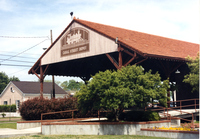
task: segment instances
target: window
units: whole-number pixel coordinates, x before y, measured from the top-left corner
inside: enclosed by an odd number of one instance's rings
[[[16,100],[16,105],[17,111],[19,109],[20,105],[20,100]]]
[[[7,105],[7,101],[4,101],[4,105]]]
[[[11,88],[10,88],[12,93],[14,93],[14,90],[12,86]]]

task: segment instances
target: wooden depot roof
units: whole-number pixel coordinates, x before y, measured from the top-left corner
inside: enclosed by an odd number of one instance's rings
[[[184,60],[187,56],[193,57],[193,58],[197,56],[197,52],[199,51],[199,44],[192,43],[173,39],[168,38],[149,34],[130,30],[111,26],[87,21],[78,19],[74,19],[74,21],[79,23],[83,25],[110,38],[115,39],[118,37],[118,41],[125,45],[126,46],[131,48],[138,52],[144,56],[151,57],[163,57],[171,59],[180,59]]]
[[[60,35],[44,53],[33,66],[29,71],[28,74],[33,74],[33,70],[35,70],[38,74],[40,69],[36,68],[40,66],[40,61],[42,58],[54,45],[63,35],[71,25],[75,22],[80,24],[85,27],[90,29],[114,41],[115,41],[116,37],[118,37],[118,41],[122,46],[134,51],[144,57],[149,58],[158,58],[170,60],[175,60],[186,61],[185,57],[189,56],[194,58],[196,57],[198,52],[199,52],[199,44],[192,43],[163,37],[135,31],[130,30],[117,27],[113,27],[113,26],[96,23],[79,19],[74,18],[72,21],[64,30]]]

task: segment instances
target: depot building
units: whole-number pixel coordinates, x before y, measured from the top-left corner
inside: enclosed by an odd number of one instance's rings
[[[153,74],[158,71],[163,81],[169,77],[170,82],[175,82],[178,88],[173,96],[178,100],[193,98],[198,98],[198,92],[191,93],[191,86],[182,82],[184,75],[189,74],[186,57],[190,56],[194,59],[199,51],[199,46],[198,44],[177,40],[163,37],[125,29],[102,24],[96,23],[74,18],[71,22],[51,45],[36,62],[28,72],[30,74],[35,74],[40,80],[40,93],[43,94],[43,81],[46,75],[67,76],[79,77],[85,82],[89,80],[91,76],[100,71],[104,71],[108,69],[120,69],[124,66],[137,64],[143,66],[146,71],[151,69]]]

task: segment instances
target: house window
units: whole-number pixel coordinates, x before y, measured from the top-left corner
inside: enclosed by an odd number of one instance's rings
[[[4,105],[7,105],[7,101],[4,101]]]
[[[20,105],[20,100],[16,100],[16,108],[19,109]]]

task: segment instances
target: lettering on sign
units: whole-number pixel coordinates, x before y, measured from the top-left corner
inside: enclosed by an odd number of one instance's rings
[[[89,32],[86,30],[82,28],[76,28],[72,29],[64,35],[65,36],[61,38],[61,57],[74,54],[85,52],[89,51]]]

